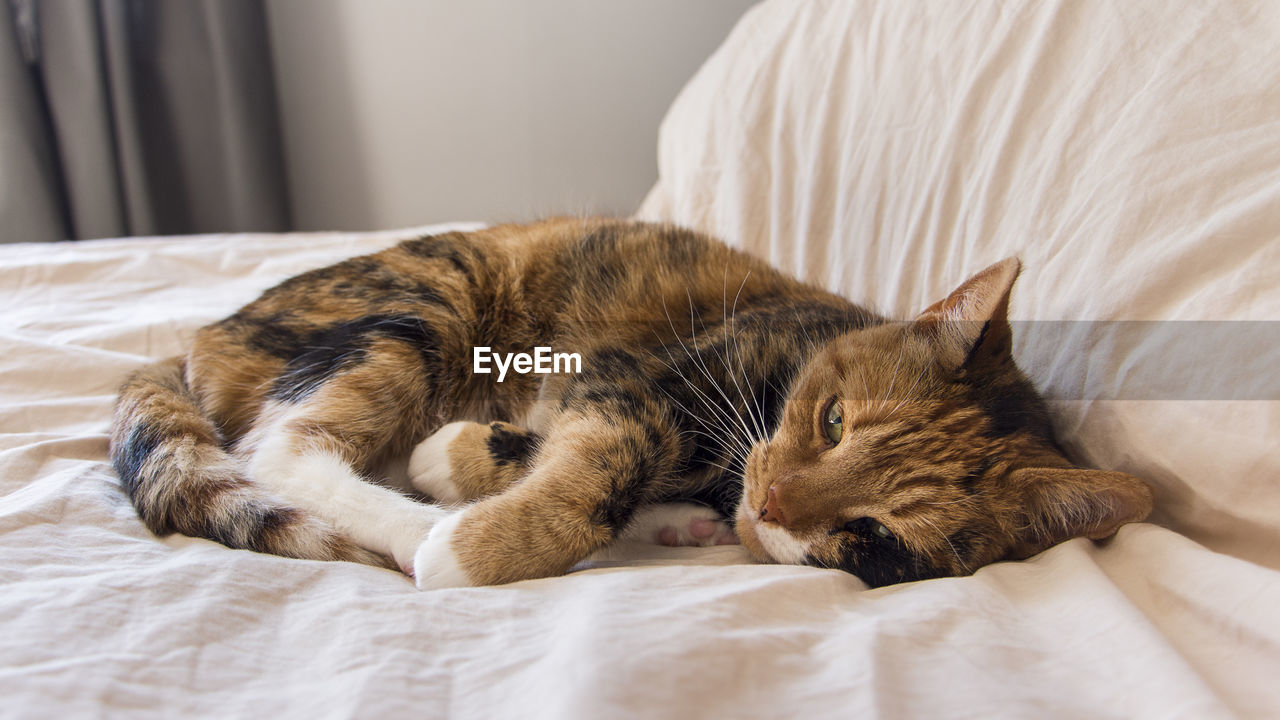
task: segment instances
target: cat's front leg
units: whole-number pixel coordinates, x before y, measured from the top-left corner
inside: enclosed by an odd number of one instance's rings
[[[485,498],[461,510],[436,526],[415,554],[414,573],[419,589],[499,584],[563,574],[576,563],[615,539],[645,502],[655,480],[669,472],[676,451],[673,445],[652,443],[650,439],[664,436],[633,420],[577,415],[574,419],[559,423],[539,451],[537,461],[524,479],[501,494]]]

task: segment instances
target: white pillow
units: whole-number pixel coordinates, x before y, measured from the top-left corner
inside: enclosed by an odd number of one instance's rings
[[[751,10],[681,93],[663,122],[659,144],[660,179],[638,215],[689,225],[729,240],[787,270],[893,315],[909,317],[970,275],[1004,256],[1019,255],[1025,264],[1010,307],[1016,326],[1018,361],[1052,400],[1061,439],[1079,462],[1138,474],[1156,487],[1158,521],[1213,548],[1280,568],[1280,208],[1280,2],[1252,1],[928,3],[771,0]]]

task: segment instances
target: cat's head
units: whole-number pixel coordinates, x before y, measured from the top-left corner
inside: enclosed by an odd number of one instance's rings
[[[1009,294],[1021,266],[1009,258],[982,271],[912,321],[880,325],[846,334],[825,345],[807,364],[792,387],[776,433],[753,448],[746,465],[744,494],[735,519],[741,542],[762,560],[845,569],[872,586],[969,573],[994,561],[1026,558],[1071,537],[1104,538],[1125,523],[1145,519],[1152,507],[1151,490],[1139,480],[1124,473],[1075,468],[1053,440],[1044,402],[1013,362],[1007,310]]]

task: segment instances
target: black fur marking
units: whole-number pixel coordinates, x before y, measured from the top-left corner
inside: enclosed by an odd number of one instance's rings
[[[684,463],[683,470],[687,472],[695,472],[712,465],[725,465],[725,456],[730,454],[731,458],[729,467],[736,471],[735,475],[740,478],[745,459],[739,460],[740,452],[733,452],[737,449],[728,442],[714,443],[706,438],[696,436],[698,440],[687,453]],[[697,427],[692,424],[686,424],[686,427]]]
[[[249,319],[238,313],[223,323],[232,332],[243,333],[243,342],[250,349],[274,357],[286,359],[294,356],[303,345],[305,333],[299,331],[295,320],[287,314],[279,314],[266,317]]]
[[[657,236],[659,242],[664,244],[668,263],[675,267],[692,267],[698,263],[707,245],[699,237],[688,232],[671,228],[665,228]]]
[[[605,348],[594,352],[585,360],[583,373],[579,373],[579,377],[595,378],[610,381],[626,378],[635,378],[647,372],[634,353],[620,348]]]
[[[601,475],[609,484],[608,490],[592,511],[590,519],[593,524],[606,529],[615,535],[627,525],[638,508],[645,500],[650,486],[657,481],[670,460],[659,446],[652,445],[633,435],[623,435],[618,438],[616,447],[598,456],[593,460]]]
[[[757,396],[761,398],[763,414],[763,422],[766,432],[770,437],[776,431],[781,421],[786,399],[790,391],[791,380],[796,374],[792,367],[775,367],[758,389]]]
[[[583,371],[572,377],[560,403],[561,410],[577,404],[588,404],[598,406],[608,418],[627,418],[638,419],[659,409],[647,398],[662,395],[661,390],[653,386],[653,369],[644,365],[635,355],[619,348],[607,348],[595,352],[585,358]]]
[[[602,407],[611,417],[635,419],[642,417],[646,411],[646,402],[634,392],[624,388],[604,386],[596,386],[582,392],[581,399],[586,402]]]
[[[751,308],[738,307],[729,323],[731,329],[738,333],[749,330],[775,336],[781,333],[788,334],[806,345],[810,339],[817,343],[825,342],[845,333],[882,323],[882,318],[851,304],[841,307],[814,303],[800,306],[790,305],[780,298],[766,298],[758,305]]]
[[[988,457],[984,457],[974,469],[970,471],[967,475],[960,479],[958,483],[963,492],[969,496],[973,496],[979,492],[979,485],[984,476],[990,469],[993,463],[992,458]]]
[[[1004,384],[982,388],[974,398],[988,421],[983,431],[984,436],[995,438],[1006,437],[1022,429],[1030,429],[1047,438],[1051,436],[1047,412],[1043,404],[1029,387],[1023,387],[1017,384]]]
[[[972,530],[968,529],[962,529],[953,533],[947,538],[951,547],[960,559],[966,558],[971,556],[975,547],[976,543],[980,538],[979,534]]]
[[[360,278],[354,287],[358,290],[363,291],[361,295],[380,305],[397,301],[417,303],[441,307],[456,315],[456,310],[440,293],[435,287],[418,281],[400,273],[394,272],[382,264],[367,258],[358,258],[350,262]]]
[[[571,266],[578,269],[586,283],[587,288],[596,295],[609,292],[630,273],[617,249],[619,242],[618,228],[604,225],[582,238],[573,250],[573,256],[570,260]]]
[[[137,491],[142,479],[142,469],[148,459],[166,439],[167,435],[163,429],[147,423],[142,422],[132,428],[123,443],[114,448],[111,459],[112,463],[128,494],[133,497]]]
[[[612,467],[611,463],[605,463],[608,467],[605,472],[611,483],[610,491],[594,508],[590,517],[592,523],[605,528],[615,535],[627,525],[640,505],[646,483],[650,478],[648,463],[641,461],[622,468]]]
[[[619,238],[618,228],[606,225],[591,232],[580,240],[578,246],[579,252],[588,256],[601,258],[611,255],[616,255]]]
[[[230,547],[250,549],[260,552],[275,552],[276,550],[267,544],[267,536],[271,533],[286,527],[297,520],[297,512],[290,508],[282,508],[253,503],[239,508],[239,516],[231,523],[204,522],[202,535]]]
[[[495,464],[502,466],[513,464],[518,465],[527,465],[540,439],[536,434],[530,433],[515,432],[504,428],[501,424],[495,423],[490,425],[490,434],[486,441],[487,448]]]
[[[340,371],[360,364],[365,360],[369,346],[377,339],[390,339],[406,343],[418,351],[428,373],[432,373],[439,367],[440,347],[438,334],[421,318],[413,316],[383,315],[370,315],[316,331],[294,348],[304,350],[290,359],[284,371],[276,380],[270,393],[272,398],[288,402],[300,402]]]
[[[896,538],[883,538],[871,531],[871,518],[862,518],[850,524],[851,531],[843,546],[840,560],[835,565],[828,565],[811,557],[807,559],[808,564],[838,568],[855,575],[873,588],[894,584],[946,576],[947,572],[932,565],[923,557],[909,549]]]
[[[283,282],[265,293],[264,298],[279,294],[326,294],[336,297],[366,301],[369,306],[382,305],[395,302],[412,303],[441,307],[456,314],[455,310],[437,289],[410,276],[395,271],[373,257],[363,256],[346,260],[336,265],[307,272]]]
[[[447,260],[455,270],[466,277],[469,283],[474,284],[474,272],[470,263],[474,250],[470,243],[454,234],[438,235],[406,241],[400,245],[407,252],[418,257]]]

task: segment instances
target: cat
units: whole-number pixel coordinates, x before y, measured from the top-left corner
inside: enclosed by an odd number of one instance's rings
[[[971,573],[992,562],[1026,558],[1071,537],[1103,538],[1151,511],[1150,488],[1127,473],[1073,467],[1054,439],[1045,403],[1012,359],[1007,307],[1020,263],[1011,258],[987,267],[910,321],[891,321],[699,233],[677,227],[604,219],[561,219],[419,238],[285,280],[234,314],[199,331],[189,354],[147,365],[125,381],[113,415],[110,459],[145,525],[158,534],[177,532],[247,549],[299,558],[349,560],[401,569],[423,589],[487,585],[559,575],[627,532],[681,545],[740,541],[758,560],[842,569],[873,586]],[[580,356],[580,367],[550,372],[477,373],[479,347],[498,357],[550,348]],[[408,485],[397,489],[385,467],[409,455]]]

